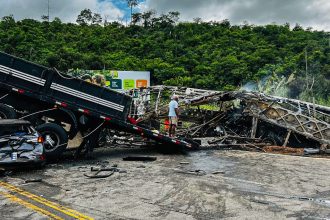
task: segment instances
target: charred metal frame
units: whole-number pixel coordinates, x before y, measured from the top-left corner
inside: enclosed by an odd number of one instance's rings
[[[240,140],[250,138],[249,141],[256,140],[255,146],[263,145],[258,136],[259,123],[268,123],[276,127],[284,129],[286,133],[283,138],[281,145],[286,146],[291,136],[296,134],[304,137],[309,140],[314,140],[322,146],[330,146],[330,107],[323,106],[298,100],[266,95],[261,93],[242,91],[222,91],[206,90],[183,87],[165,86],[154,86],[146,89],[139,89],[140,94],[149,95],[150,99],[144,103],[146,111],[141,115],[139,119],[142,123],[147,124],[151,121],[158,120],[161,125],[161,119],[167,118],[167,107],[170,97],[175,94],[181,98],[179,102],[181,111],[180,119],[185,122],[189,122],[190,126],[178,130],[179,135],[192,138],[202,138],[209,137],[212,144],[219,143],[216,140],[222,137],[235,136]],[[245,126],[248,130],[243,134],[239,134],[226,127],[227,121],[237,120],[234,118],[246,118],[246,121],[237,122],[238,126]],[[206,129],[212,130],[219,129],[223,131],[213,135],[207,134]],[[203,108],[204,105],[214,107],[214,109]]]

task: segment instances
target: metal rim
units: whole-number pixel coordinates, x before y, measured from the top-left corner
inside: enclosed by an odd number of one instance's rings
[[[60,144],[60,139],[57,133],[49,131],[45,131],[47,132],[43,132],[42,135],[44,139],[44,148],[46,152],[51,152],[55,150]]]

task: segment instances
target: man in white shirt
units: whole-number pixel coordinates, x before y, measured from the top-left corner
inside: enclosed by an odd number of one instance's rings
[[[170,137],[174,137],[175,135],[175,131],[178,121],[179,111],[178,100],[178,96],[173,94],[171,102],[169,104],[169,115],[168,113],[169,119],[169,125],[170,123],[169,131],[169,135]]]

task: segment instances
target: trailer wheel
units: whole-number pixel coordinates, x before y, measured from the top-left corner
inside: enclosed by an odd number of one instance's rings
[[[46,123],[36,127],[36,130],[43,136],[44,140],[45,155],[47,160],[55,160],[59,158],[63,153],[66,149],[68,140],[68,136],[65,130],[59,125],[52,123]]]
[[[7,105],[3,104],[0,103],[0,119],[13,119],[17,118],[17,115],[15,109]]]

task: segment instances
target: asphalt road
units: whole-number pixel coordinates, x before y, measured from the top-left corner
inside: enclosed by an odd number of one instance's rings
[[[330,190],[329,159],[302,157],[238,151],[201,151],[182,155],[178,154],[164,155],[151,150],[139,149],[106,149],[95,152],[96,160],[86,160],[74,161],[66,159],[57,164],[49,165],[44,169],[18,172],[1,179],[0,186],[0,219],[144,219],[274,219],[330,219]],[[117,165],[118,170],[108,177],[100,179],[88,178],[84,174],[92,176],[91,167],[98,168],[102,166],[109,167]],[[157,160],[152,162],[126,161],[121,160],[127,155],[156,156]],[[41,179],[41,182],[25,183],[25,180]],[[111,172],[103,172],[104,176]]]

